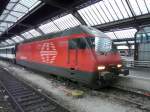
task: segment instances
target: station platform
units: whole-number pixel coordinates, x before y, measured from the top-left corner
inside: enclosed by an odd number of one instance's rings
[[[136,95],[134,99],[133,98],[133,94],[130,94],[129,96],[128,92],[118,92],[118,91],[114,93],[111,91],[109,91],[108,96],[106,92],[103,93],[103,91],[94,91],[86,89],[84,89],[84,97],[80,98],[75,98],[71,96],[67,93],[73,92],[71,91],[75,89],[81,89],[79,88],[65,86],[67,85],[63,82],[62,82],[55,80],[48,75],[47,74],[45,78],[45,74],[37,73],[17,65],[3,61],[0,61],[0,65],[3,66],[13,75],[19,79],[24,81],[37,89],[38,91],[43,92],[49,93],[50,95],[65,107],[72,111],[73,112],[104,112],[102,111],[109,112],[143,112],[143,109],[137,108],[138,106],[136,105],[149,105],[149,99],[148,101],[142,100],[137,100],[141,103],[138,104],[136,100],[139,99]],[[129,75],[129,76],[125,78],[121,77],[120,81],[124,79],[129,79],[127,78],[132,76],[133,75]],[[125,82],[129,84],[131,83],[131,81],[123,80],[125,86]],[[143,103],[143,101],[145,102],[147,103]],[[146,107],[141,106],[144,108]]]
[[[130,68],[130,76],[133,76],[143,78],[149,78],[150,80],[150,68],[143,68],[137,67],[135,68]]]
[[[122,88],[126,90],[129,90],[138,92],[144,94],[142,93],[150,95],[150,70],[148,68],[144,68],[136,67],[134,68],[129,68],[129,72],[130,72],[128,76],[122,76],[124,75],[119,76],[119,78],[117,82],[115,82],[113,86],[118,88]]]

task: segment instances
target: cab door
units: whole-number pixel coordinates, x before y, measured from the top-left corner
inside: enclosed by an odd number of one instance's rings
[[[80,64],[79,59],[79,55],[81,58],[81,51],[84,51],[86,47],[86,44],[84,39],[82,38],[74,38],[76,39],[71,39],[69,40],[68,51],[68,63],[70,67],[71,73],[74,74],[75,72],[75,70],[79,70],[79,62]]]
[[[71,72],[71,74],[75,74],[74,73],[77,68],[78,62],[78,48],[77,44],[76,39],[70,39],[68,43],[68,64],[70,68]]]

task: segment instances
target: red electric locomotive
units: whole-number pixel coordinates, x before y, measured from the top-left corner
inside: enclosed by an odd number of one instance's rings
[[[104,86],[114,78],[112,77],[117,77],[120,73],[124,73],[126,75],[128,74],[128,70],[123,69],[123,67],[121,59],[119,54],[116,50],[112,43],[111,39],[106,35],[100,31],[94,28],[80,25],[76,27],[60,32],[48,34],[44,36],[36,38],[37,39],[30,40],[20,44],[17,46],[16,59],[16,63],[30,68],[57,75],[78,81],[91,86]]]

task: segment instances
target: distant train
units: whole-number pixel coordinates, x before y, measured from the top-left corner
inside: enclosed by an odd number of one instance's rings
[[[0,57],[12,60],[18,64],[23,66],[44,72],[57,75],[74,80],[80,82],[81,82],[92,87],[102,87],[107,85],[116,77],[120,74],[128,75],[129,72],[128,69],[124,68],[119,54],[113,45],[111,39],[106,35],[100,31],[94,28],[81,25],[61,32],[53,33],[38,37],[24,42],[17,45],[0,48]]]

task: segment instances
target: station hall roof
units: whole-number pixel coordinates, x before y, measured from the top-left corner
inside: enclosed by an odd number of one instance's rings
[[[134,36],[137,31],[139,25],[140,26],[145,25],[150,23],[149,18],[150,20],[150,0],[72,0],[71,2],[68,0],[63,1],[59,0],[51,0],[51,2],[48,0],[10,0],[0,16],[0,34],[1,46],[18,43],[28,39],[34,38],[41,35],[53,32],[61,31],[82,24],[95,27],[105,32],[106,35],[110,36],[113,40],[125,39],[129,39],[129,43],[133,43]]]

